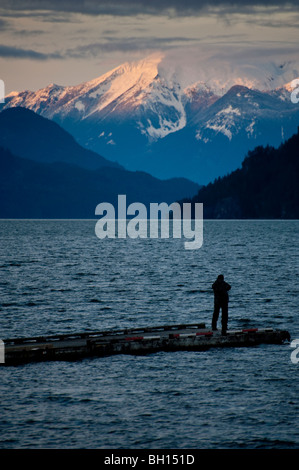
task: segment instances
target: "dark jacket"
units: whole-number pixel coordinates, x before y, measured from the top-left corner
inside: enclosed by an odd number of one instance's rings
[[[218,279],[213,283],[212,287],[214,292],[215,300],[216,301],[220,303],[229,301],[228,291],[231,289],[231,286],[223,280]]]

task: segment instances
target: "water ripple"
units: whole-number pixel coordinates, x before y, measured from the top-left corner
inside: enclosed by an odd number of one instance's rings
[[[293,338],[299,337],[298,311],[298,221],[210,221],[205,223],[203,247],[197,251],[184,250],[180,240],[148,240],[147,244],[139,240],[99,240],[94,236],[94,221],[0,221],[0,228],[0,325],[1,337],[26,336],[165,324],[205,322],[209,326],[213,309],[212,283],[221,271],[231,284],[229,315],[229,327],[270,327],[290,329]],[[144,356],[119,356],[88,359],[76,362],[39,363],[1,369],[0,448],[6,448],[236,448],[299,448],[299,402],[298,383],[295,379],[298,367],[290,362],[290,347],[286,345],[262,345],[254,348],[216,349],[204,352],[155,353]]]

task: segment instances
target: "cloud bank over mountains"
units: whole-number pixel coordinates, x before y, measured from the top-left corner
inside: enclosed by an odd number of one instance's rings
[[[274,0],[256,0],[252,1],[248,0],[231,1],[227,0],[186,0],[183,2],[180,0],[152,0],[149,2],[145,0],[109,0],[103,1],[91,0],[87,2],[79,0],[16,0],[12,3],[7,0],[2,2],[2,8],[15,11],[39,11],[43,10],[90,14],[91,15],[108,15],[129,16],[141,14],[148,14],[152,15],[163,14],[183,16],[190,16],[199,14],[203,11],[212,11],[221,10],[221,12],[234,12],[238,11],[251,12],[253,8],[269,8],[273,11],[278,8],[282,8],[293,9],[299,5],[297,0],[284,1]]]

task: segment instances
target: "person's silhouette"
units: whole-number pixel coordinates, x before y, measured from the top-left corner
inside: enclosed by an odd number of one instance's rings
[[[224,277],[221,273],[217,278],[217,280],[213,283],[212,287],[214,292],[214,309],[212,321],[212,330],[217,330],[217,322],[219,317],[220,307],[222,311],[222,319],[221,317],[222,325],[222,335],[226,334],[228,321],[228,304],[229,300],[228,291],[232,288],[228,283],[224,281]]]

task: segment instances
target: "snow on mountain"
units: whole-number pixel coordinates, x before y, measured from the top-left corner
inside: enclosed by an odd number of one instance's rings
[[[185,127],[190,119],[194,119],[194,114],[203,109],[208,107],[229,91],[234,85],[254,89],[262,83],[267,84],[276,82],[275,74],[280,77],[286,64],[279,66],[271,64],[267,66],[262,79],[260,70],[250,68],[250,78],[235,76],[227,77],[227,72],[224,79],[216,77],[209,78],[208,83],[200,80],[183,88],[174,73],[168,72],[167,79],[161,74],[159,68],[164,58],[163,54],[156,53],[140,61],[122,64],[111,71],[93,80],[74,86],[60,86],[52,84],[35,92],[27,91],[10,93],[6,98],[6,107],[23,106],[51,119],[55,119],[61,122],[65,119],[74,121],[93,120],[106,120],[112,116],[123,117],[134,116],[141,133],[152,139],[163,138],[170,133],[178,131]],[[282,100],[286,100],[290,91],[291,82],[283,86],[264,91],[277,96]],[[218,112],[214,120],[228,119],[227,112],[223,110]],[[209,122],[206,124],[219,128],[218,124]]]
[[[298,116],[298,110],[292,104],[290,98],[290,94],[285,87],[268,92],[251,89],[244,86],[236,85],[229,90],[224,96],[208,108],[207,112],[201,115],[197,123],[198,127],[196,137],[198,140],[202,140],[206,143],[214,138],[208,130],[214,131],[214,135],[220,133],[227,137],[230,141],[238,135],[242,135],[248,139],[255,138],[261,131],[260,126],[266,122],[283,121],[284,117],[288,117],[294,113]]]
[[[28,108],[43,116],[55,121],[75,136],[80,144],[124,165],[129,169],[150,171],[157,177],[185,176],[201,183],[236,167],[244,157],[245,152],[256,145],[271,144],[276,145],[296,131],[299,123],[299,108],[290,101],[292,79],[298,69],[297,64],[285,63],[246,64],[238,68],[223,67],[223,62],[216,68],[210,70],[203,64],[197,81],[189,79],[187,71],[182,74],[169,67],[162,54],[156,53],[143,60],[124,64],[95,79],[73,86],[61,86],[53,84],[35,92],[31,91],[13,92],[6,97],[3,108],[20,106]],[[221,153],[221,165],[219,161],[218,153]]]
[[[146,60],[131,64],[126,63],[99,77],[90,81],[74,86],[68,86],[64,87],[53,84],[35,92],[26,91],[20,93],[12,92],[5,98],[13,106],[22,105],[36,111],[41,111],[45,114],[54,114],[58,109],[63,113],[71,112],[74,108],[77,109],[79,104],[80,111],[84,111],[83,118],[103,109],[117,99],[125,100],[137,94],[146,89],[155,78],[158,72],[157,65],[162,57],[157,55]],[[135,106],[138,102],[138,97],[135,96]],[[40,106],[42,102],[45,106]],[[123,95],[127,93],[125,97]]]
[[[140,115],[138,122],[141,133],[146,135],[153,139],[163,138],[170,133],[178,131],[183,128],[184,128],[187,122],[185,109],[182,99],[183,95],[179,84],[174,82],[170,87],[167,82],[159,77],[151,86],[150,92],[145,100],[142,104],[143,111]]]
[[[8,106],[21,106],[26,107],[51,119],[58,118],[59,122],[66,118],[76,121],[96,119],[106,119],[111,115],[136,114],[136,120],[141,132],[153,139],[165,137],[169,133],[178,131],[186,125],[186,115],[182,99],[183,94],[177,82],[169,84],[163,77],[159,76],[158,66],[164,56],[160,54],[153,54],[145,60],[132,63],[126,63],[96,79],[75,86],[63,87],[52,84],[43,89],[33,92],[10,93],[6,98]],[[149,114],[143,119],[145,110]]]
[[[232,129],[235,124],[234,120],[235,116],[239,116],[242,114],[238,108],[233,108],[230,104],[228,107],[218,112],[213,120],[209,120],[206,124],[206,129],[211,129],[217,132],[221,132],[225,135],[231,140],[232,138]]]
[[[93,114],[101,111],[105,108],[114,103],[113,110],[125,105],[136,109],[146,98],[150,90],[150,87],[158,75],[158,65],[162,58],[160,54],[151,56],[148,60],[143,60],[139,62],[131,63],[127,63],[118,67],[112,71],[93,81],[87,82],[80,94],[86,95],[90,98],[95,100],[89,108],[88,112],[84,113],[83,118],[88,118]]]

